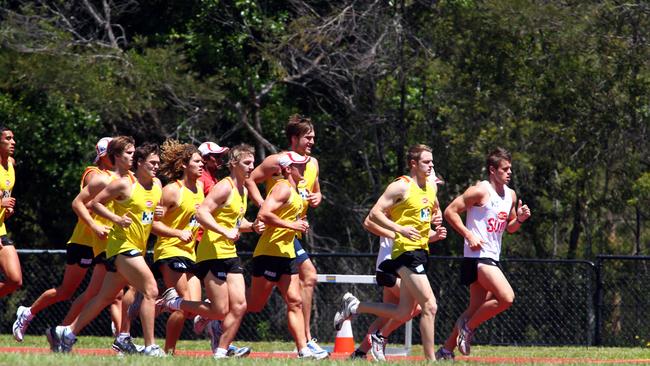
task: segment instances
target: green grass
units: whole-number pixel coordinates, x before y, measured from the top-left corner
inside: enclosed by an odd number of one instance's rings
[[[588,359],[596,359],[605,361],[646,359],[650,365],[650,348],[565,347],[514,347],[476,346],[472,349],[472,357],[513,357],[526,358],[541,357],[586,359],[584,363],[577,361],[569,364],[586,364]],[[136,356],[130,356],[118,359],[117,356],[91,356],[48,354],[16,354],[0,353],[0,365],[54,365],[58,366],[113,365],[117,363],[121,365],[151,365],[154,360],[148,358]],[[228,359],[218,361],[219,364],[250,366],[262,364],[266,366],[279,366],[305,363],[305,361],[293,359]],[[215,365],[216,361],[209,357],[192,358],[188,357],[170,357],[155,360],[157,366],[172,365],[176,366],[195,365]],[[48,347],[45,337],[28,335],[23,343],[17,344],[10,335],[0,335],[0,346],[7,347],[13,346],[30,347]],[[105,337],[81,337],[74,348],[109,348],[113,340]],[[293,344],[286,342],[257,342],[249,345],[257,352],[278,350],[285,351],[290,351],[294,348]],[[177,348],[185,350],[209,350],[209,340],[200,341],[179,341]],[[348,366],[369,365],[367,361],[332,360],[318,363],[324,365],[344,365]],[[476,361],[462,362],[457,361],[453,365],[463,364],[472,365],[489,364]],[[422,349],[419,345],[413,348],[412,355],[422,355]],[[408,364],[423,364],[426,362],[418,362],[408,361]]]

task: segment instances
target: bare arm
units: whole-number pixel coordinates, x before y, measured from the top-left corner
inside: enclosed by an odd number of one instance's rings
[[[319,206],[322,201],[322,197],[319,180],[319,165],[316,159],[312,157],[311,159],[315,163],[317,173],[315,181],[311,192],[307,198],[310,207],[315,207]]]
[[[284,220],[277,216],[274,212],[288,202],[291,196],[291,188],[283,183],[276,185],[263,203],[258,214],[258,218],[267,225],[270,226],[286,228],[302,232],[306,232],[309,227],[307,221],[300,219],[293,221]]]
[[[489,192],[483,187],[479,185],[469,187],[461,196],[456,197],[446,209],[444,213],[444,216],[447,222],[451,225],[453,229],[466,239],[471,250],[479,250],[484,243],[481,239],[474,236],[468,228],[464,224],[460,214],[467,211],[470,207],[479,205],[489,197]]]
[[[97,236],[102,239],[106,238],[111,228],[100,224],[98,224],[93,218],[91,213],[86,205],[100,192],[110,183],[108,177],[98,174],[90,174],[86,177],[87,183],[83,189],[79,193],[72,202],[71,206],[76,215],[89,227],[90,227]]]
[[[394,232],[383,227],[375,223],[367,215],[363,223],[364,229],[369,232],[377,236],[382,237],[386,237],[392,239],[396,237]]]
[[[280,168],[278,164],[278,158],[277,153],[273,155],[269,156],[259,165],[254,169],[249,178],[245,180],[245,185],[249,193],[249,197],[257,206],[261,206],[264,199],[261,194],[257,184],[263,182],[279,172]]]
[[[403,200],[408,190],[408,184],[401,180],[397,180],[389,185],[373,207],[370,212],[369,215],[370,220],[384,228],[400,234],[412,240],[416,240],[421,237],[419,232],[414,227],[408,226],[402,226],[397,224],[389,218],[386,214],[391,207]]]
[[[509,220],[507,230],[509,233],[513,233],[517,231],[526,220],[531,216],[531,212],[527,205],[522,205],[522,201],[520,200],[517,201],[517,197],[516,193],[512,190],[513,204],[509,216]],[[515,208],[515,202],[517,202],[517,206]]]
[[[445,239],[447,235],[447,230],[442,224],[442,214],[439,205],[439,201],[436,199],[434,206],[434,213],[432,216],[431,224],[433,225],[433,230],[429,230],[429,235],[428,242],[431,243]]]
[[[132,221],[128,216],[128,211],[124,216],[119,216],[114,213],[105,206],[106,203],[112,200],[119,200],[129,196],[131,192],[131,183],[130,178],[126,177],[113,181],[108,185],[94,197],[90,204],[94,212],[103,217],[122,227],[128,227]]]

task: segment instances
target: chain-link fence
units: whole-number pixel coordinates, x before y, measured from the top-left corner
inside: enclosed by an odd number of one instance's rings
[[[550,260],[512,259],[502,261],[504,270],[515,292],[516,298],[511,308],[479,328],[475,336],[475,344],[554,345],[592,345],[596,344],[626,346],[645,345],[650,331],[650,323],[644,315],[650,304],[650,290],[649,257],[599,257],[596,263],[577,260]],[[65,259],[65,251],[28,252],[20,251],[24,280],[23,289],[0,300],[0,333],[10,333],[17,306],[30,304],[45,290],[60,282]],[[467,304],[469,296],[467,288],[459,284],[459,268],[461,257],[433,257],[428,275],[437,298],[438,312],[436,319],[436,345],[443,342]],[[331,321],[344,293],[349,290],[362,300],[381,301],[381,288],[375,285],[321,283],[315,290],[312,320],[312,334],[325,342],[332,342],[335,336]],[[244,341],[269,340],[291,340],[286,324],[286,306],[275,290],[267,305],[260,314],[246,314],[237,338]],[[375,255],[370,254],[316,254],[311,257],[320,273],[353,274],[374,274]],[[28,335],[42,335],[47,326],[61,322],[71,303],[67,301],[46,308],[30,324]],[[110,319],[106,310],[81,333],[108,336],[111,332]],[[353,321],[353,329],[358,341],[374,318],[367,315],[361,315]],[[156,337],[164,336],[167,315],[163,314],[156,320]],[[183,339],[197,339],[188,320],[182,334]],[[419,323],[415,318],[413,329],[413,343],[420,343]],[[404,339],[404,331],[402,327],[393,334],[391,341],[397,343]],[[250,252],[241,255],[248,273],[250,273]],[[140,336],[140,326],[137,320],[131,331],[136,336]],[[89,273],[81,288],[87,284]]]

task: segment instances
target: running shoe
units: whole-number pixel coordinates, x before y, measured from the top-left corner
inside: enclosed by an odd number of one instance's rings
[[[435,353],[435,359],[438,360],[451,360],[453,361],[455,357],[454,353],[451,351],[446,350],[444,347],[440,347]]]
[[[49,327],[45,329],[45,334],[50,345],[50,350],[55,353],[57,353],[61,352],[60,345],[60,343],[55,335],[54,328],[50,327]]]
[[[157,345],[153,344],[154,345],[147,346],[142,353],[143,355],[151,357],[166,357],[166,355],[164,351]]]
[[[165,290],[162,295],[161,298],[156,301],[156,306],[161,306],[163,310],[168,310],[166,311],[172,312],[177,311],[171,307],[174,301],[175,301],[180,297],[174,287],[170,287]]]
[[[112,345],[112,349],[119,353],[126,354],[136,354],[140,353],[145,349],[141,345],[140,347],[136,346],[133,342],[131,336],[124,336],[122,337],[118,336],[114,341]]]
[[[27,312],[30,308],[22,306],[19,306],[16,312],[16,321],[13,323],[12,330],[14,337],[18,342],[22,342],[24,338],[25,333],[33,316],[27,316]]]
[[[128,310],[127,308],[127,313],[128,319],[132,321],[139,316],[140,311],[142,303],[142,301],[144,297],[143,293],[136,291],[136,294],[135,294],[133,303],[129,305]]]
[[[356,349],[353,353],[352,352],[348,358],[350,360],[365,360],[367,357],[367,353],[364,352],[358,349]]]
[[[232,344],[228,346],[227,352],[227,356],[229,357],[240,358],[244,358],[249,356],[252,350],[251,348],[246,346],[242,347],[238,347]]]
[[[312,352],[310,348],[306,347],[304,351],[298,351],[298,357],[299,359],[303,359],[320,360],[328,358],[329,354],[330,353],[324,354],[316,354]]]
[[[470,330],[467,325],[467,319],[460,319],[456,326],[457,326],[458,333],[456,341],[457,341],[457,346],[460,353],[464,355],[469,355],[470,353],[471,342],[473,335],[473,330]]]
[[[65,353],[71,353],[73,346],[77,340],[75,335],[71,332],[69,327],[65,326],[57,326],[54,330],[53,334],[59,344],[60,352]]]
[[[340,330],[344,321],[348,319],[353,315],[352,308],[358,306],[360,302],[353,294],[348,292],[343,295],[341,302],[341,308],[336,313],[334,319],[334,326],[337,332]]]
[[[208,325],[208,334],[210,338],[211,344],[211,349],[213,354],[216,354],[222,332],[221,321],[217,320],[212,320]]]
[[[203,335],[210,321],[210,319],[202,317],[203,316],[197,315],[196,315],[193,320],[193,330],[196,335]]]
[[[215,352],[213,355],[213,359],[217,360],[220,359],[226,359],[230,357],[226,354],[218,353]]]
[[[375,361],[386,361],[385,354],[385,350],[387,343],[388,339],[377,332],[370,335],[371,349],[371,355]]]
[[[318,354],[325,354],[325,357],[329,355],[328,351],[325,350],[318,345],[317,340],[318,339],[314,338],[313,339],[307,342],[307,346],[313,353]]]

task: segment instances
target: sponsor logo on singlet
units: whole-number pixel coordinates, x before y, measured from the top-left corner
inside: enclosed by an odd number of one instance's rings
[[[498,213],[496,218],[489,218],[487,221],[487,231],[490,233],[497,233],[504,232],[507,225],[507,220],[508,214],[503,211]]]
[[[141,223],[145,225],[151,224],[153,222],[154,216],[154,212],[150,211],[144,211],[142,214]]]

